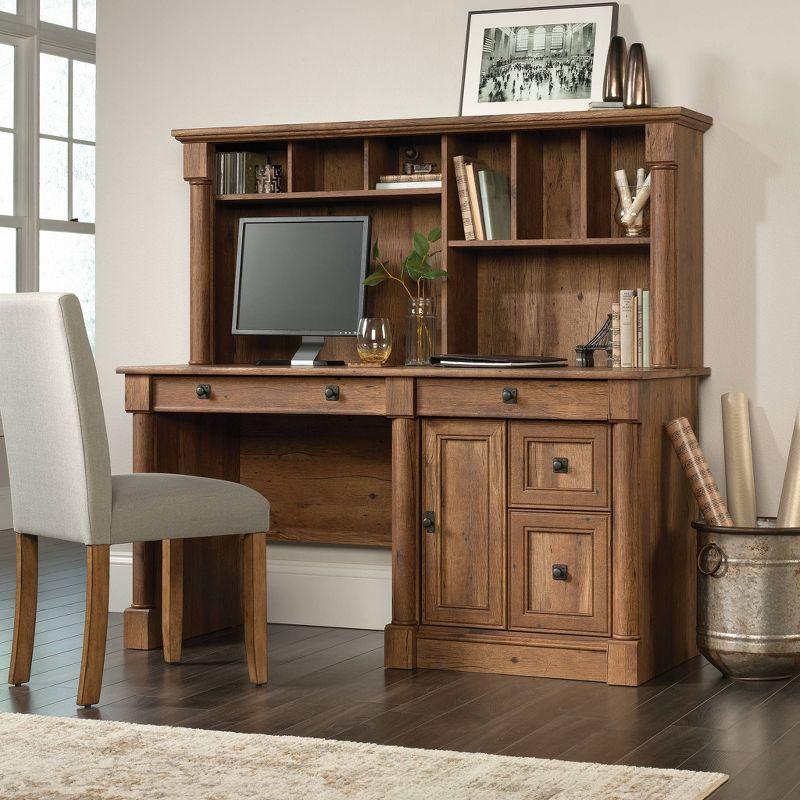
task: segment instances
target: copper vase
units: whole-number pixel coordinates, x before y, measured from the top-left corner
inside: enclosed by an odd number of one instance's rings
[[[640,43],[632,43],[628,55],[624,102],[625,108],[646,108],[651,106],[649,71],[644,46]]]
[[[610,39],[606,63],[603,87],[603,101],[608,102],[618,102],[624,100],[624,83],[626,52],[626,43],[623,36],[615,36]]]

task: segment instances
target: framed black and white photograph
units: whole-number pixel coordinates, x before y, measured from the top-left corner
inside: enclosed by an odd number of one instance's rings
[[[468,18],[460,110],[461,115],[474,115],[588,110],[590,101],[602,100],[602,88],[609,40],[616,34],[618,3],[597,4],[470,12]]]

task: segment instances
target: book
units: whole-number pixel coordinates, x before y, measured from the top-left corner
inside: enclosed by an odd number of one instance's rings
[[[636,330],[637,354],[636,364],[637,368],[642,368],[643,364],[643,290],[639,287],[636,291],[636,309],[637,313],[636,320],[637,325]]]
[[[433,180],[442,181],[442,173],[418,173],[416,174],[405,174],[383,175],[379,176],[379,182],[408,182],[412,183],[417,182],[423,182]]]
[[[377,182],[374,189],[378,190],[398,189],[405,190],[409,190],[427,188],[441,188],[442,184],[441,178],[438,180],[432,180],[409,182],[392,181],[390,182]]]
[[[466,162],[471,158],[461,155],[453,157],[454,171],[458,197],[462,218],[465,240],[473,240],[476,238],[472,218],[472,214],[469,201],[469,194],[467,185],[466,170]]]
[[[650,291],[645,289],[642,293],[642,303],[643,319],[642,328],[643,332],[642,359],[642,367],[647,368],[651,368],[651,350]]]
[[[470,208],[474,230],[475,230],[475,238],[479,240],[485,240],[486,238],[477,174],[482,169],[486,169],[486,165],[479,161],[476,161],[466,164],[466,175]]]
[[[269,163],[268,155],[264,154],[245,151],[227,152],[217,154],[217,194],[237,194],[254,193],[256,189],[256,167],[263,166]]]
[[[482,205],[485,238],[489,240],[507,240],[511,238],[510,205],[510,191],[508,178],[504,173],[490,170],[479,170],[478,175],[480,201]]]
[[[618,368],[621,366],[620,359],[620,303],[612,303],[612,368]]]
[[[624,101],[591,101],[589,105],[590,110],[597,110],[620,109],[624,108]]]
[[[628,290],[622,289],[620,293],[620,366],[623,368],[630,368],[634,366],[634,330],[633,326],[634,318],[634,290]]]

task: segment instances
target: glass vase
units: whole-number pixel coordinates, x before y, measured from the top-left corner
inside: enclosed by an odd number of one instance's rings
[[[433,300],[429,298],[416,298],[409,301],[409,310],[407,318],[406,341],[406,365],[419,366],[430,365],[431,357],[436,351],[436,317]]]
[[[385,318],[361,318],[357,332],[356,347],[361,362],[368,365],[383,365],[388,359],[392,350],[392,338],[390,322]]]

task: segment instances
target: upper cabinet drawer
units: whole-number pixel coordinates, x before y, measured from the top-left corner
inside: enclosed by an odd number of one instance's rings
[[[576,508],[609,509],[610,501],[609,428],[606,424],[570,422],[511,422],[509,432],[509,492],[511,505],[541,508]]]
[[[609,404],[608,387],[606,381],[560,380],[555,381],[515,379],[513,371],[509,371],[508,377],[501,380],[489,379],[454,379],[443,378],[419,379],[417,383],[417,413],[421,416],[466,417],[494,417],[548,419],[606,420],[609,416]]]
[[[236,377],[195,376],[157,378],[153,380],[153,411],[178,411],[300,414],[316,413],[337,414],[369,414],[382,415],[386,413],[386,390],[384,381],[364,378],[338,378],[329,376],[277,377]]]

